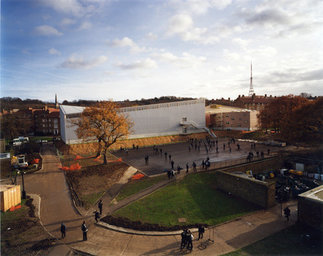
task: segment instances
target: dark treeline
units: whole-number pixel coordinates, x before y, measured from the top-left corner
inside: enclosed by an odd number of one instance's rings
[[[19,98],[15,97],[14,98],[10,97],[4,97],[0,98],[0,106],[1,112],[4,110],[20,109],[33,108],[42,108],[46,105],[48,105],[50,107],[54,107],[54,103],[43,102],[43,101],[36,99],[27,99],[23,100]]]
[[[42,108],[46,105],[50,107],[54,107],[56,105],[52,102],[46,102],[36,99],[29,99],[23,100],[19,98],[4,97],[0,99],[0,103],[1,111],[6,110],[16,109],[37,108]],[[120,105],[120,107],[125,107],[143,105],[163,103],[178,101],[191,100],[195,98],[185,97],[167,96],[163,96],[158,98],[157,97],[148,99],[135,100],[131,100],[117,101],[116,103]],[[65,105],[82,106],[84,107],[91,106],[95,104],[100,101],[88,100],[79,100],[69,101],[65,100],[60,104]]]

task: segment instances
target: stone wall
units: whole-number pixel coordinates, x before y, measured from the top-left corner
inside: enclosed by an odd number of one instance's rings
[[[282,158],[278,156],[273,156],[275,157],[265,158],[264,160],[248,163],[234,167],[229,167],[231,168],[226,169],[226,172],[231,172],[229,173],[236,172],[245,172],[249,170],[252,170],[253,174],[261,173],[267,171],[272,170],[279,169],[283,167],[284,162],[283,158]],[[216,164],[215,162],[213,167],[212,164],[210,169],[214,169],[222,167],[217,163]],[[237,160],[236,160],[238,165],[239,164]],[[235,160],[233,160],[233,165]],[[215,165],[217,164],[218,166]]]
[[[232,193],[232,195],[242,198],[250,202],[260,206],[264,208],[268,208],[275,205],[275,184],[273,183],[269,184],[265,182],[242,177],[238,175],[233,174],[222,171],[216,171],[216,185],[217,189],[219,189],[223,191]]]
[[[311,198],[298,197],[298,221],[303,224],[310,226],[316,229],[319,229],[323,231],[323,203],[313,200],[309,199]]]

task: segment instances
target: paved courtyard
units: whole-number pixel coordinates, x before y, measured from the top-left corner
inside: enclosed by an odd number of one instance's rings
[[[245,159],[250,151],[252,151],[256,157],[256,151],[261,152],[262,150],[266,156],[268,148],[271,153],[277,151],[277,147],[266,146],[261,144],[256,144],[256,149],[251,149],[251,143],[249,142],[236,141],[235,144],[231,144],[231,152],[229,151],[228,144],[229,139],[225,138],[218,138],[218,153],[216,153],[216,146],[207,151],[204,145],[205,140],[200,143],[200,151],[193,146],[189,151],[190,143],[188,142],[157,146],[159,153],[157,154],[154,152],[153,147],[148,147],[136,149],[132,149],[127,151],[122,150],[114,153],[117,157],[121,157],[123,161],[147,174],[148,176],[158,174],[165,172],[165,169],[171,169],[171,161],[173,159],[175,171],[178,165],[185,170],[187,162],[191,169],[194,160],[197,166],[201,166],[202,161],[209,157],[211,162],[217,162],[240,159]],[[145,156],[149,156],[148,164],[145,163]],[[240,150],[237,150],[237,144],[240,144]],[[165,157],[165,152],[167,152],[167,157]],[[171,155],[171,160],[169,160],[169,155]],[[223,148],[223,144],[225,144],[225,149]],[[159,152],[161,148],[162,153]]]

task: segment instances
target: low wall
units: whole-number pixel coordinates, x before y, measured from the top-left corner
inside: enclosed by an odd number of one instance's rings
[[[222,171],[216,171],[216,185],[217,189],[223,190],[223,191],[232,193],[232,195],[236,196],[255,204],[260,206],[264,208],[269,208],[275,205],[275,183],[269,184],[262,181],[245,178],[234,174]]]
[[[187,135],[172,135],[168,136],[150,137],[145,138],[129,139],[121,140],[116,143],[110,147],[110,150],[117,150],[121,147],[126,148],[132,148],[132,145],[137,145],[140,147],[145,147],[149,146],[166,144],[175,143],[186,142],[190,138],[198,138],[196,139],[205,138],[208,134],[204,132],[202,133],[198,133]],[[62,144],[56,147],[64,154],[80,154],[92,152],[96,152],[98,148],[98,142],[91,142],[93,143],[71,144],[72,145]]]
[[[211,164],[210,169],[217,169],[227,167],[225,166],[240,164],[239,166],[234,166],[227,169],[226,168],[226,172],[245,172],[249,170],[252,170],[253,174],[261,173],[266,171],[283,168],[282,167],[284,162],[283,158],[277,155],[275,156],[266,156],[266,158],[262,159],[259,160],[261,161],[247,162],[246,158],[233,160],[213,163]]]

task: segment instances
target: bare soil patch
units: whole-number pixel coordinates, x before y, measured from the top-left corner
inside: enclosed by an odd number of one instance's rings
[[[79,171],[67,171],[66,176],[72,185],[73,189],[80,198],[85,195],[96,193],[108,190],[112,185],[119,181],[122,176],[129,166],[122,162],[111,162],[106,165],[100,164],[101,165],[88,166],[85,168],[83,168]]]

